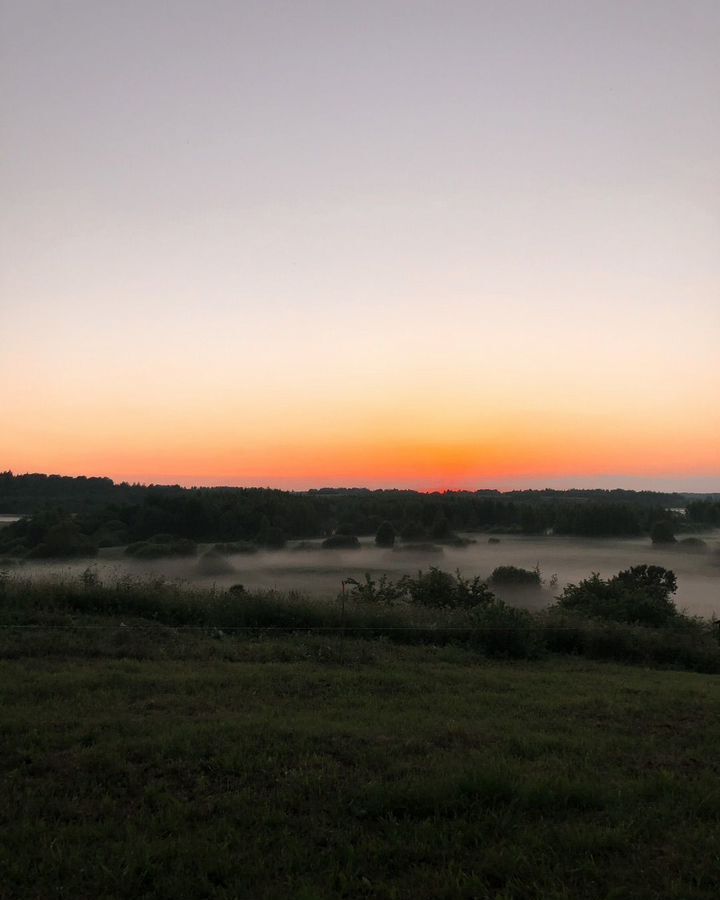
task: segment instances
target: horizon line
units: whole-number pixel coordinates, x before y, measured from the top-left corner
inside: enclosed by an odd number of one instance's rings
[[[619,481],[655,481],[657,486],[624,486],[612,480],[609,485],[600,483],[584,484],[568,480],[573,476],[557,476],[549,481],[568,481],[562,486],[540,482],[536,485],[524,484],[473,487],[456,485],[419,486],[403,485],[389,485],[370,486],[366,484],[323,484],[303,486],[289,486],[270,482],[260,483],[260,479],[254,479],[254,483],[239,483],[236,478],[223,479],[207,479],[188,477],[173,481],[157,481],[152,478],[115,477],[107,475],[31,471],[19,472],[9,469],[0,469],[0,474],[9,474],[13,477],[34,476],[69,478],[107,479],[114,485],[128,485],[142,487],[197,489],[226,489],[231,490],[254,489],[276,490],[299,494],[326,491],[366,491],[370,492],[387,491],[409,492],[421,494],[474,493],[488,492],[506,494],[515,492],[580,491],[601,491],[609,493],[616,491],[639,493],[690,494],[720,494],[720,483],[714,488],[703,488],[660,487],[656,483],[666,479],[637,476],[616,476]],[[689,475],[685,478],[690,481],[703,481],[709,476],[701,475]],[[668,481],[677,479],[677,475],[666,476]],[[607,481],[607,475],[599,481]],[[531,476],[526,480],[536,480]]]

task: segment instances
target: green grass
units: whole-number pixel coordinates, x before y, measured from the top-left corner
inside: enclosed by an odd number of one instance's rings
[[[714,677],[564,660],[492,664],[461,648],[399,647],[378,642],[347,641],[341,653],[338,641],[314,637],[218,641],[198,636],[187,659],[21,658],[0,662],[0,691],[3,801],[0,822],[1,898],[283,898],[368,897],[391,898],[714,898],[720,878],[720,694]],[[235,645],[231,661],[216,654],[224,642]]]
[[[650,629],[570,617],[542,617],[491,606],[475,618],[464,612],[349,604],[344,617],[340,605],[289,595],[191,591],[171,583],[131,581],[104,586],[90,572],[85,578],[35,583],[9,578],[0,582],[0,898],[317,898],[344,897],[415,898],[715,898],[720,879],[720,691],[713,675],[630,668],[581,658],[604,657],[714,671],[718,649],[710,634],[689,622],[687,631]]]
[[[720,685],[716,676],[639,668],[551,654],[532,660],[490,660],[487,641],[457,642],[450,631],[425,621],[422,646],[406,643],[394,633],[362,639],[319,629],[290,633],[289,605],[316,624],[338,614],[300,598],[246,597],[229,606],[228,595],[186,594],[162,585],[104,587],[88,582],[31,586],[5,581],[0,609],[0,899],[199,898],[364,898],[541,900],[714,900],[720,880]],[[221,630],[218,616],[260,617],[263,601],[280,630]],[[595,625],[581,624],[554,637],[575,642]],[[393,609],[353,612],[357,617],[402,614]],[[632,642],[634,631],[619,626],[617,639]]]

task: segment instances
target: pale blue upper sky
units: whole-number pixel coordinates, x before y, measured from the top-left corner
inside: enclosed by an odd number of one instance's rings
[[[230,437],[207,411],[208,401],[249,422],[260,452],[273,440],[270,419],[300,412],[319,436],[335,422],[377,429],[393,407],[412,409],[414,434],[433,427],[411,385],[448,395],[447,434],[481,430],[482,419],[463,411],[486,404],[488,384],[496,388],[495,405],[564,422],[587,402],[622,429],[637,409],[676,418],[705,442],[718,418],[720,311],[720,2],[716,0],[564,0],[295,2],[224,0],[0,0],[0,191],[0,375],[10,420],[48,420],[48,431],[13,431],[7,452],[14,466],[41,467],[44,458],[27,441],[71,446],[73,416],[87,420],[107,401],[119,404],[119,421],[129,428],[161,403],[169,411],[157,439],[171,445],[184,414],[195,411],[217,445]],[[689,463],[688,474],[709,485],[720,471],[720,456]],[[162,472],[144,471],[140,449],[111,472],[162,477]],[[79,468],[85,457],[69,452],[46,464]],[[329,374],[344,386],[338,398],[326,387]],[[196,459],[187,477],[211,477]],[[357,416],[345,412],[342,398],[352,395]],[[390,381],[396,386],[389,399],[376,399]]]

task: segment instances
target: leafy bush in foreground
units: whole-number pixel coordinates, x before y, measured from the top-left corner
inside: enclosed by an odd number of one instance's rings
[[[558,605],[561,609],[580,612],[591,617],[624,623],[662,626],[677,618],[679,614],[671,595],[677,590],[677,582],[674,573],[660,566],[639,565],[621,572],[609,579],[603,579],[596,573],[576,585],[568,585],[558,599]]]
[[[376,580],[371,577],[369,573],[365,573],[364,581],[359,581],[353,578],[348,579],[345,583],[351,586],[351,594],[355,600],[365,603],[391,606],[404,598],[404,586],[399,582],[392,581],[387,575],[383,574]]]
[[[494,601],[495,597],[480,578],[465,579],[458,572],[454,575],[431,566],[427,572],[419,571],[416,577],[405,576],[394,582],[384,574],[376,581],[366,572],[364,583],[350,578],[347,583],[352,585],[352,595],[359,601],[391,605],[399,601],[418,606],[439,609],[470,609],[488,604]]]
[[[491,603],[495,600],[494,594],[487,589],[487,585],[478,577],[471,579],[464,579],[458,571],[454,576],[435,567],[430,567],[427,573],[420,571],[415,579],[407,576],[400,581],[411,603],[423,606],[439,608],[470,608]]]

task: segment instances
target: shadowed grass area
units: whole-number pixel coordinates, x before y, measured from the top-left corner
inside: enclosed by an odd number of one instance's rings
[[[347,640],[343,648],[325,636],[224,640],[185,635],[173,658],[141,659],[90,658],[21,656],[0,663],[0,773],[4,797],[0,812],[0,898],[249,898],[605,898],[697,900],[716,897],[720,832],[720,693],[714,677],[576,661],[488,662],[466,649]],[[228,643],[235,648],[232,661],[215,655]]]

